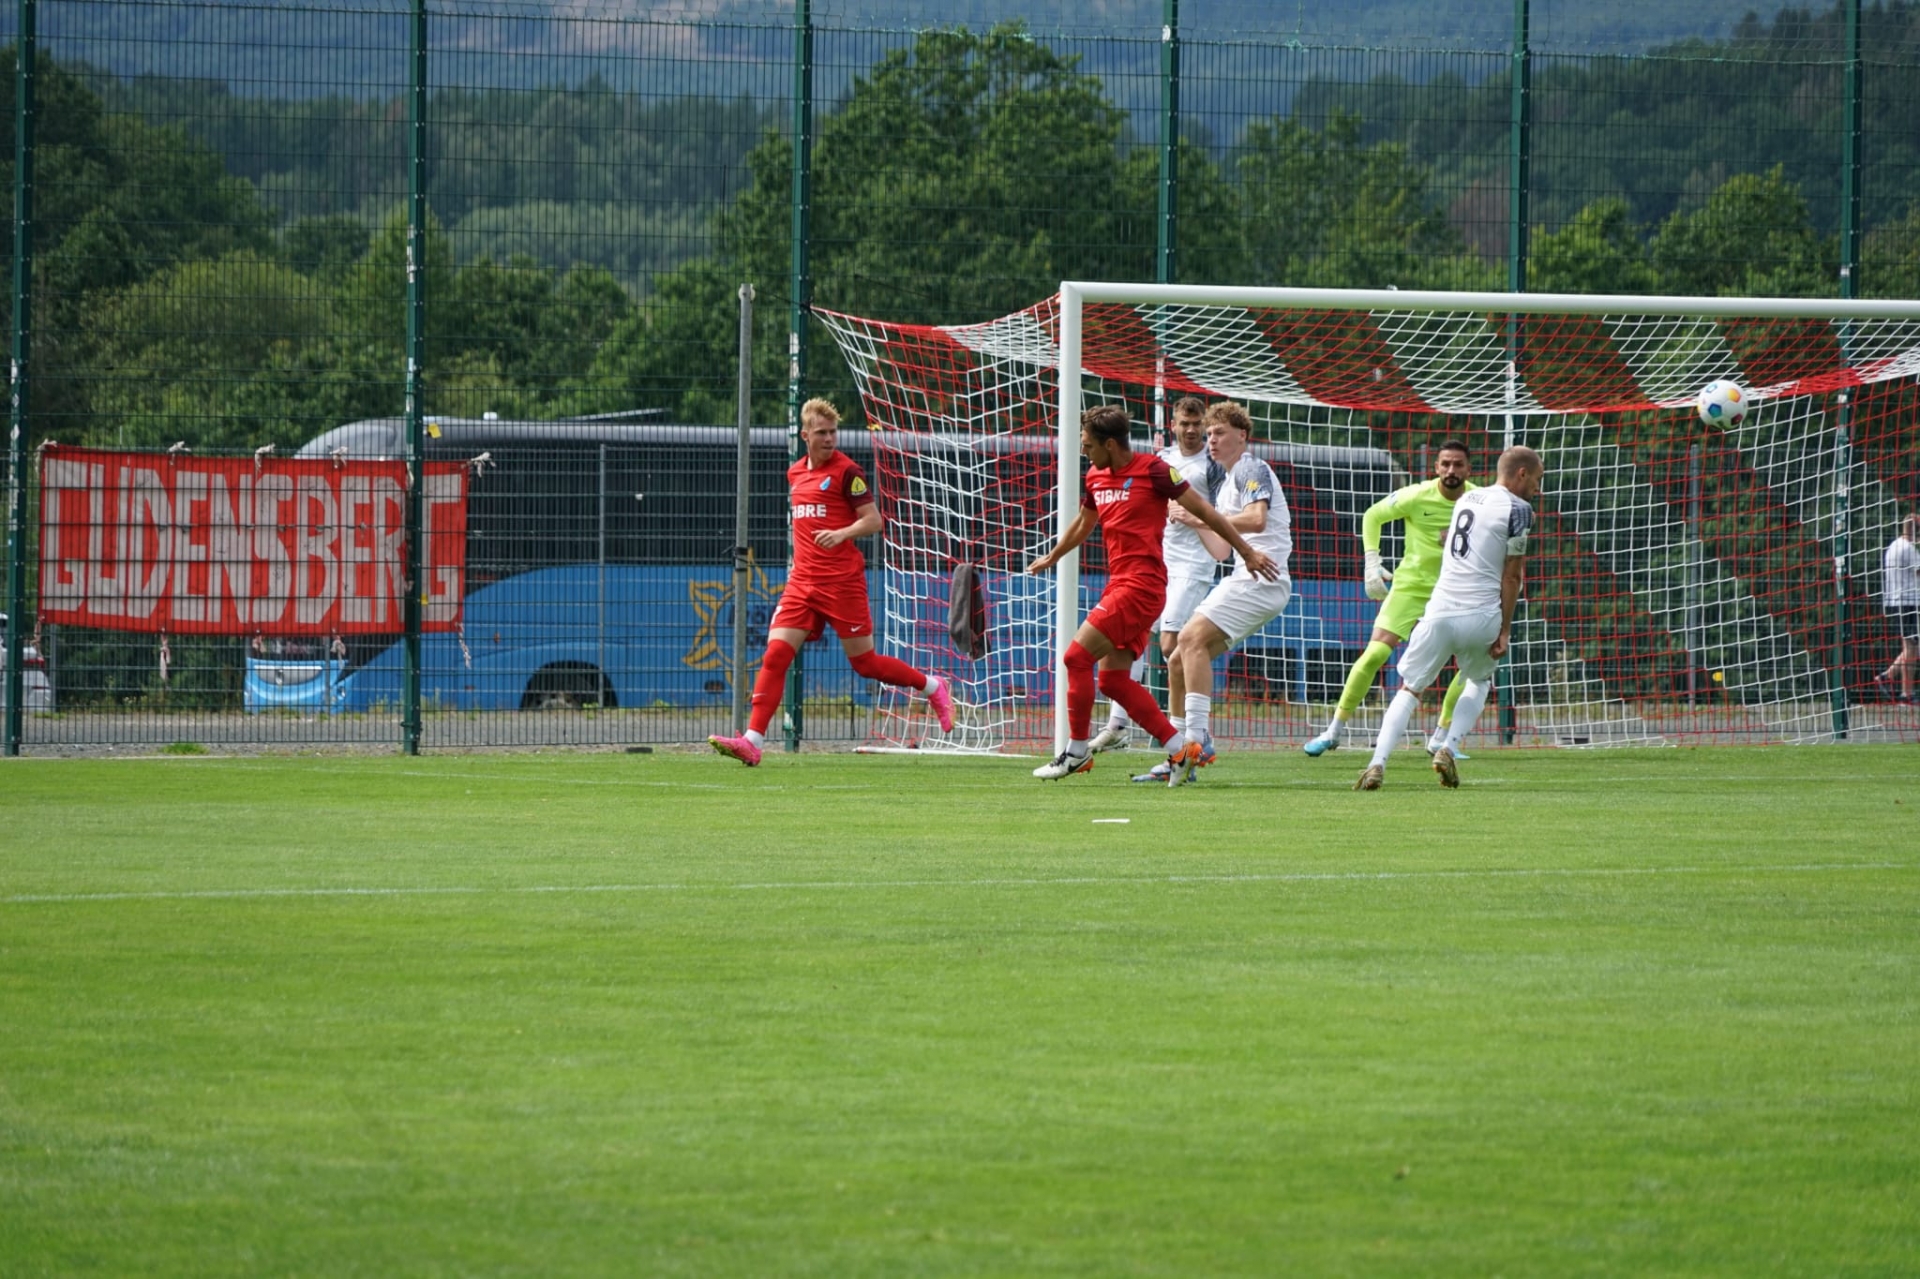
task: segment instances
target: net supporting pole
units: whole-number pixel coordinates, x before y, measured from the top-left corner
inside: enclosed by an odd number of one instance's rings
[[[749,282],[739,285],[739,321],[737,386],[736,512],[733,554],[732,701],[732,721],[735,726],[747,723],[748,706],[747,669],[747,610],[751,550],[749,520],[750,498],[750,419],[752,328],[754,289]]]
[[[1082,297],[1074,285],[1064,284],[1060,292],[1058,391],[1059,409],[1057,440],[1058,499],[1056,536],[1064,536],[1078,514],[1079,449],[1081,404]],[[1059,660],[1076,631],[1079,590],[1079,554],[1077,550],[1064,557],[1056,567],[1054,697],[1054,753],[1064,750],[1069,739],[1067,682]]]
[[[1849,696],[1846,681],[1850,635],[1848,608],[1850,539],[1852,410],[1855,393],[1850,387],[1839,392],[1835,417],[1834,523],[1835,611],[1832,658],[1829,664],[1833,725],[1836,738],[1845,739],[1850,726]],[[1840,291],[1842,299],[1853,300],[1857,291],[1861,180],[1862,91],[1860,33],[1860,0],[1847,0],[1845,7],[1845,103],[1843,127]],[[1852,363],[1851,326],[1842,325],[1843,356]]]

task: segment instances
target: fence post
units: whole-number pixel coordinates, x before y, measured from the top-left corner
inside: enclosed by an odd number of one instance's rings
[[[4,753],[10,757],[19,755],[24,721],[23,636],[27,623],[25,604],[25,563],[27,552],[27,427],[31,326],[32,238],[36,31],[36,0],[18,0],[15,128],[14,241],[12,284],[13,325],[10,370],[10,425],[8,455],[8,564],[6,597]]]
[[[811,301],[810,251],[809,238],[813,76],[813,35],[810,0],[796,0],[793,90],[791,200],[791,248],[788,391],[788,456],[790,463],[800,457],[800,411],[805,399],[807,327]],[[797,751],[804,732],[804,643],[789,667],[784,698],[784,746],[789,751]]]
[[[1174,283],[1177,273],[1177,201],[1179,176],[1178,153],[1180,69],[1180,51],[1178,25],[1178,0],[1166,0],[1162,33],[1161,132],[1157,223],[1156,282]]]
[[[1835,616],[1832,658],[1828,665],[1835,739],[1845,739],[1850,727],[1849,695],[1846,676],[1851,633],[1847,597],[1849,578],[1852,451],[1851,447],[1852,387],[1839,391],[1835,420],[1834,528]],[[1857,296],[1861,193],[1860,175],[1863,91],[1861,57],[1860,0],[1847,0],[1845,18],[1845,58],[1839,284],[1841,298],[1851,300]],[[1843,357],[1852,364],[1851,324],[1843,321],[1840,327]]]
[[[739,337],[737,383],[737,427],[736,517],[733,556],[732,706],[731,731],[740,731],[748,717],[747,654],[748,633],[747,612],[750,584],[751,546],[750,538],[751,462],[751,371],[754,288],[749,282],[739,286]]]
[[[402,699],[402,749],[406,755],[417,755],[420,749],[422,685],[421,598],[425,587],[427,562],[423,497],[425,456],[423,364],[426,320],[427,226],[426,177],[427,114],[427,20],[425,0],[413,0],[410,30],[409,211],[407,250],[405,423],[409,480],[406,501],[406,539],[408,547],[407,591],[404,608],[405,648]]]

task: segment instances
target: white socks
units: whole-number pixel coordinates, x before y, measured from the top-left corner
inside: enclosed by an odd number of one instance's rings
[[[1419,698],[1404,687],[1396,693],[1383,718],[1382,725],[1369,765],[1384,767],[1391,752],[1403,736],[1412,717],[1418,710]],[[1456,727],[1460,722],[1459,708],[1456,707]],[[1461,702],[1465,703],[1467,694],[1462,694]]]
[[[763,733],[748,728],[742,736],[757,749],[764,747],[765,737]]]
[[[1456,747],[1465,736],[1471,733],[1490,696],[1490,685],[1469,679],[1455,707],[1453,723],[1447,737],[1446,745],[1450,749]]]
[[[1188,740],[1197,743],[1203,743],[1210,731],[1210,719],[1211,697],[1207,694],[1188,692],[1185,696],[1185,733]]]

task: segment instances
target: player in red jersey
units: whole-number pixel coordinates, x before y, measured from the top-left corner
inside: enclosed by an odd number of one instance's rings
[[[801,419],[806,455],[787,469],[794,551],[789,576],[770,626],[768,641],[751,699],[750,724],[740,737],[710,736],[714,749],[751,767],[760,763],[767,729],[783,697],[786,673],[800,645],[833,627],[854,671],[861,677],[924,693],[944,732],[953,728],[953,702],[944,681],[875,651],[864,558],[855,540],[878,532],[884,525],[865,473],[851,458],[837,450],[838,411],[825,399],[812,399],[802,406]]]
[[[1100,406],[1082,414],[1081,445],[1091,467],[1082,484],[1082,509],[1055,546],[1028,566],[1029,574],[1046,573],[1100,527],[1107,552],[1109,576],[1104,592],[1061,658],[1068,680],[1069,744],[1052,762],[1034,770],[1035,777],[1054,779],[1091,770],[1093,757],[1088,748],[1097,664],[1099,689],[1164,746],[1174,744],[1178,734],[1149,691],[1131,677],[1129,667],[1150,639],[1165,602],[1167,576],[1162,550],[1168,500],[1176,502],[1239,553],[1251,574],[1272,581],[1281,573],[1272,558],[1254,547],[1158,456],[1131,450],[1131,419],[1121,406]]]

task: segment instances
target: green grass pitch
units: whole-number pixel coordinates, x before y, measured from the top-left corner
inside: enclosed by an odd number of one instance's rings
[[[774,754],[756,771],[707,754],[25,760],[0,763],[0,1273],[49,1274],[1167,1275],[1911,1275],[1920,1268],[1920,757],[1909,747],[1479,752],[1450,793],[1407,751],[1378,795],[1349,791],[1363,755],[1234,754],[1179,792],[1125,783],[1148,756],[1104,757],[1091,775],[1042,784],[1022,761]]]

